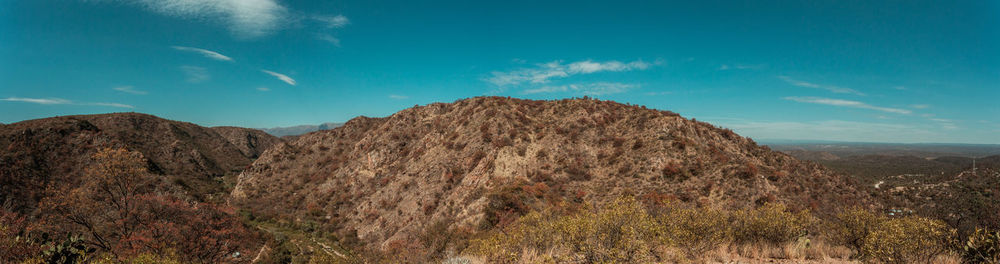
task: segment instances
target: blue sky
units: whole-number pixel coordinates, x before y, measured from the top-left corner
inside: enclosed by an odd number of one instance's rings
[[[136,111],[208,126],[226,125],[266,127],[345,121],[358,115],[385,116],[414,105],[485,95],[546,99],[588,96],[664,109],[731,129],[757,139],[802,139],[909,143],[923,142],[1000,143],[1000,3],[993,1],[655,1],[496,1],[321,1],[255,0],[0,0],[0,123],[60,115]]]

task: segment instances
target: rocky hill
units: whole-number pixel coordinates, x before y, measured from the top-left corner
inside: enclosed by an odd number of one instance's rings
[[[797,209],[812,209],[818,212],[833,212],[835,207],[853,204],[870,204],[871,196],[848,179],[813,163],[800,161],[722,128],[683,118],[675,113],[613,102],[584,99],[541,101],[485,97],[413,107],[384,118],[357,117],[338,128],[308,134],[270,149],[240,175],[230,201],[261,215],[300,222],[315,221],[376,249],[412,241],[435,226],[472,232],[489,228],[531,208],[567,209],[583,201],[605,202],[625,194],[651,199],[666,198],[686,203],[735,209],[779,200]]]
[[[256,130],[239,128],[206,128],[191,123],[172,121],[145,114],[127,113],[67,116],[31,120],[0,126],[0,167],[0,200],[9,208],[24,212],[30,211],[39,200],[43,190],[50,184],[77,184],[86,167],[90,164],[92,152],[104,147],[124,147],[130,150],[141,152],[148,161],[147,166],[152,173],[162,176],[161,181],[173,190],[198,199],[207,199],[206,195],[221,191],[217,176],[237,173],[251,163],[255,157],[265,149],[278,142],[277,138]]]
[[[241,127],[225,127],[212,127],[211,129],[227,140],[240,151],[243,155],[252,159],[256,159],[258,157],[267,149],[282,141],[280,139],[265,132],[260,130],[243,128]]]

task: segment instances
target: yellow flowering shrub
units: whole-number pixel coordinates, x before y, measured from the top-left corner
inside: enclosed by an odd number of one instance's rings
[[[843,245],[855,250],[861,250],[867,236],[886,220],[889,220],[885,216],[877,214],[862,208],[857,207],[844,210],[836,214],[833,220],[827,223],[824,233],[829,242],[840,245]]]
[[[563,254],[551,254],[551,260],[556,262],[581,261],[592,263],[648,262],[652,260],[651,250],[656,236],[655,222],[634,198],[626,197],[617,200],[600,209],[592,209],[568,216],[548,216],[537,213],[529,213],[507,228],[484,238],[474,240],[467,249],[468,253],[484,257],[490,262],[501,263],[519,262],[525,252],[563,252]]]
[[[725,211],[709,208],[680,208],[676,206],[668,206],[664,213],[657,219],[660,224],[661,240],[666,244],[677,247],[683,251],[690,257],[697,257],[731,240],[731,234],[729,228],[729,214]]]
[[[816,221],[813,216],[806,211],[801,211],[797,213],[790,212],[783,204],[775,203],[769,203],[759,208],[739,210],[733,214],[732,232],[734,241],[739,244],[754,243],[766,243],[774,245],[795,241],[800,237],[807,235],[807,231]]]
[[[951,247],[956,232],[941,221],[915,216],[907,216],[907,217],[891,219],[883,222],[865,237],[861,250],[863,256],[870,260],[885,263],[928,263],[935,257],[948,251]]]

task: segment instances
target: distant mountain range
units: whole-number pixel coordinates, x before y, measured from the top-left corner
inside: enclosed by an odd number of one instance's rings
[[[1000,144],[969,144],[947,143],[914,143],[910,144],[898,143],[874,143],[858,142],[787,140],[757,140],[757,142],[766,145],[775,150],[788,153],[801,159],[810,160],[829,160],[861,155],[914,156],[924,158],[931,158],[948,156],[971,157],[982,157],[994,155],[1000,155]]]
[[[317,125],[304,125],[285,127],[260,128],[260,130],[277,137],[292,136],[296,136],[316,131],[327,130],[342,126],[344,123],[338,123],[328,122]]]

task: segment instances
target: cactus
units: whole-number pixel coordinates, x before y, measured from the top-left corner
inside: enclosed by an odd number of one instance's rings
[[[89,258],[95,250],[94,248],[87,247],[81,236],[75,235],[68,235],[66,239],[60,242],[58,241],[51,241],[45,246],[48,248],[43,251],[46,263],[70,264],[81,263],[86,263]],[[47,234],[42,236],[47,238]]]
[[[975,232],[968,237],[968,239],[962,249],[962,256],[965,261],[969,263],[1000,263],[1000,230],[981,229],[977,228]]]

